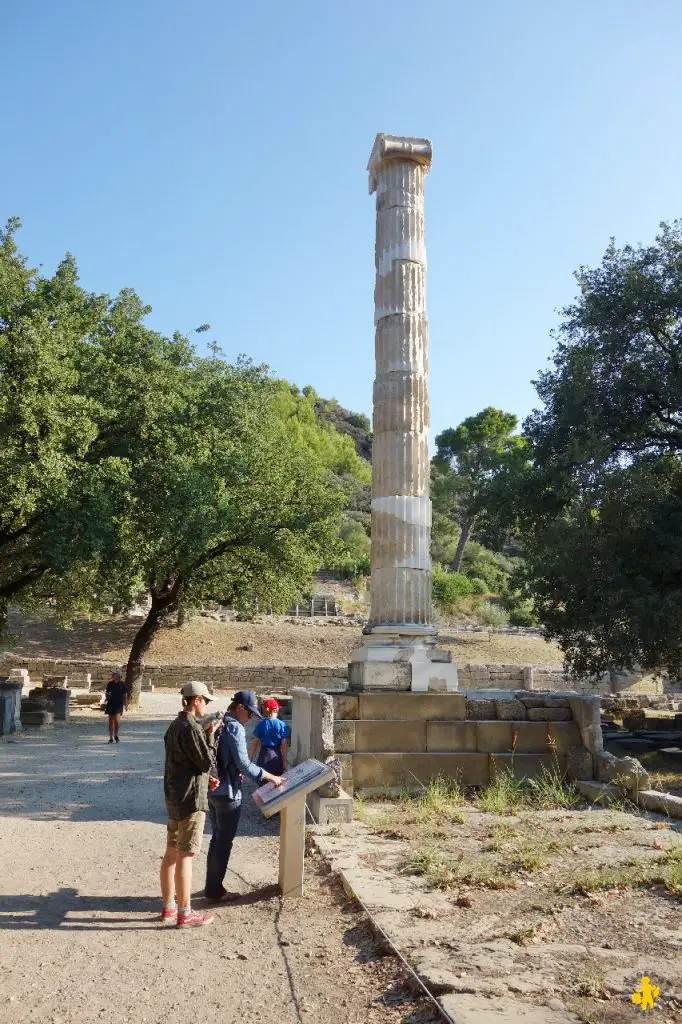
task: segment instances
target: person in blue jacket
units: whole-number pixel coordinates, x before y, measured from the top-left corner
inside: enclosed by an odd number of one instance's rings
[[[250,750],[250,758],[261,767],[278,775],[286,773],[287,769],[287,760],[288,742],[290,733],[289,726],[277,717],[280,707],[277,699],[269,698],[262,702],[262,710],[263,716],[256,726],[254,732],[254,737]]]
[[[248,755],[244,725],[254,716],[261,718],[255,693],[247,690],[235,694],[224,717],[221,735],[217,746],[216,761],[219,784],[209,794],[208,800],[212,834],[208,851],[205,890],[205,898],[216,903],[231,902],[239,898],[241,894],[227,891],[223,884],[240,818],[242,806],[242,779],[245,774],[258,783],[270,782],[278,786],[282,784],[282,778],[265,770],[252,762]]]

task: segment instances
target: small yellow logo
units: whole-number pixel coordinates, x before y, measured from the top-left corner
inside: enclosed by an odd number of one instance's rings
[[[639,988],[634,992],[631,998],[632,1003],[639,1006],[643,1013],[655,1007],[655,1002],[661,996],[660,988],[652,984],[648,976],[642,976]]]

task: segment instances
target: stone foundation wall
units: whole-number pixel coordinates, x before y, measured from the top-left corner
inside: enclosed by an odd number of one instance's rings
[[[532,777],[551,767],[572,778],[588,779],[631,769],[627,758],[606,764],[600,721],[599,695],[497,689],[466,693],[373,692],[324,694],[308,689],[294,689],[291,754],[293,764],[310,757],[328,756],[332,750],[340,765],[343,790],[418,789],[439,776],[457,778],[462,786],[486,786],[500,770],[509,769],[517,776]]]
[[[257,691],[288,692],[296,686],[316,690],[341,691],[347,687],[347,671],[345,667],[287,666],[225,666],[195,665],[183,666],[146,664],[143,675],[145,681],[150,679],[154,688],[179,689],[187,680],[196,679],[212,683],[215,688],[230,690],[249,688]],[[76,660],[26,659],[5,652],[0,658],[0,676],[8,676],[11,669],[19,667],[28,669],[31,680],[37,684],[46,676],[84,677],[89,672],[94,683],[108,681],[112,670],[121,670],[122,666],[116,662]]]
[[[628,674],[606,673],[597,680],[576,681],[566,676],[562,665],[487,664],[480,662],[461,663],[457,664],[459,690],[480,690],[572,691],[582,694],[647,694],[654,696],[681,690],[682,685],[651,674],[634,673]],[[143,676],[155,687],[178,689],[191,678],[211,682],[219,689],[251,688],[257,690],[289,692],[295,687],[333,691],[345,690],[348,685],[348,666],[303,666],[165,665],[147,664]],[[33,681],[40,682],[43,676],[83,676],[90,671],[94,683],[108,680],[112,669],[122,670],[121,664],[102,660],[26,658],[5,651],[0,656],[0,676],[7,677],[12,668],[27,668]]]

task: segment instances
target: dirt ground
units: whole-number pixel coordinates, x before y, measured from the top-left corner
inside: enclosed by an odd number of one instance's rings
[[[404,800],[400,804],[362,801],[358,808],[362,822],[327,828],[317,842],[402,952],[460,1024],[497,1024],[519,1020],[556,1024],[573,1020],[593,1024],[627,1024],[643,1016],[631,999],[645,975],[660,988],[660,997],[650,1019],[669,1024],[682,1021],[682,930],[679,923],[682,894],[682,824],[654,815],[586,806],[553,810],[519,808],[516,813],[500,814],[466,803],[456,806]]]
[[[242,1020],[248,1024],[398,1024],[434,1024],[434,1009],[408,991],[397,959],[380,954],[365,919],[317,854],[308,858],[305,894],[300,901],[282,901],[276,892],[277,824],[263,820],[249,794],[232,860],[228,887],[245,893],[241,903],[218,909],[212,926],[188,932],[159,924],[158,868],[165,843],[165,815],[162,792],[163,732],[177,705],[174,697],[144,694],[142,710],[124,718],[119,747],[106,744],[105,716],[92,712],[0,746],[0,1020],[13,1024],[36,1022],[54,1024],[161,1024],[166,1022],[214,1024]],[[194,890],[203,888],[207,838],[195,864]]]
[[[361,627],[341,625],[324,618],[225,623],[198,616],[180,628],[167,628],[156,637],[145,659],[152,664],[243,665],[300,665],[333,666],[346,665],[352,652],[362,642]],[[78,620],[71,630],[59,629],[52,621],[15,616],[9,622],[14,641],[5,645],[8,650],[27,657],[68,658],[88,658],[126,662],[135,633],[142,622],[139,618],[119,617],[98,622]],[[440,645],[451,649],[457,662],[479,661],[491,663],[526,664],[559,664],[563,662],[561,650],[536,636],[519,634],[455,633],[443,629]],[[253,644],[253,651],[243,650],[245,644]]]

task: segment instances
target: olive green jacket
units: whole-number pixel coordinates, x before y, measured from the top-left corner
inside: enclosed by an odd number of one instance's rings
[[[215,750],[205,731],[192,714],[181,711],[166,731],[164,738],[165,748],[164,792],[169,819],[183,819],[198,811],[206,811],[208,807],[208,783],[209,773],[215,764]]]

